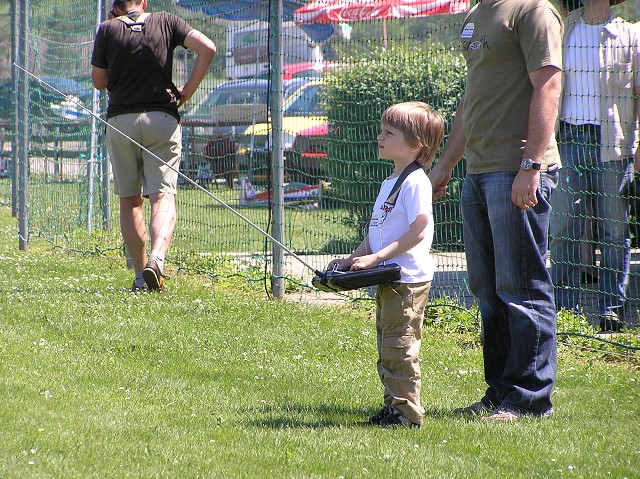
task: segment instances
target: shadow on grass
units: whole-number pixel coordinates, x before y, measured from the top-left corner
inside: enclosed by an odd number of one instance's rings
[[[265,405],[249,408],[245,411],[248,416],[247,423],[252,426],[263,428],[279,429],[290,428],[313,429],[332,428],[344,426],[355,425],[363,415],[363,409],[341,407],[334,405],[314,405],[294,403],[284,403],[277,405]]]
[[[361,408],[350,408],[333,405],[325,405],[315,406],[306,404],[290,403],[283,403],[279,405],[264,405],[244,410],[248,417],[246,421],[250,426],[272,429],[284,429],[288,428],[301,429],[315,429],[345,427],[364,427],[362,423],[366,421],[371,415],[376,413],[378,406],[367,409]],[[425,409],[425,419],[460,419],[461,416],[454,414],[451,409],[435,408]]]

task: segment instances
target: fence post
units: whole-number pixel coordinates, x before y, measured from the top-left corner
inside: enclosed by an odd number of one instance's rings
[[[20,69],[19,76],[20,80],[18,91],[17,112],[18,122],[15,129],[19,132],[17,141],[18,151],[18,168],[13,170],[18,172],[18,216],[19,250],[26,250],[28,246],[29,233],[28,228],[28,177],[29,167],[28,163],[29,153],[29,114],[28,110],[30,90],[26,71],[29,67],[29,56],[27,51],[29,43],[29,21],[28,16],[29,8],[29,0],[20,0],[20,30],[23,34],[19,36],[18,51],[18,62],[25,70]]]
[[[10,169],[12,190],[12,217],[17,217],[18,213],[18,170],[17,166],[18,160],[17,144],[18,136],[18,130],[17,125],[19,125],[18,108],[16,102],[13,113],[14,119],[14,126],[11,133],[12,140],[11,141],[12,146],[11,151],[11,165]],[[11,26],[12,49],[11,56],[12,66],[14,62],[18,62],[18,57],[20,22],[20,12],[15,1],[10,2]],[[12,68],[11,80],[14,87],[14,92],[17,92],[18,86],[18,78],[17,69],[14,65]]]
[[[284,170],[283,147],[283,114],[282,47],[281,40],[283,7],[282,0],[270,2],[274,10],[269,13],[269,49],[271,94],[272,142],[271,147],[273,167],[272,183],[273,209],[272,233],[274,238],[284,244]],[[284,251],[278,244],[272,243],[273,259],[271,284],[272,294],[279,299],[284,296]]]

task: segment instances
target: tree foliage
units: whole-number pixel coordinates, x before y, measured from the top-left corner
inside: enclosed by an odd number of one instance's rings
[[[369,54],[351,61],[350,67],[333,73],[327,79],[327,102],[330,131],[327,163],[326,167],[332,182],[329,198],[336,206],[347,207],[352,212],[346,224],[353,229],[354,242],[363,236],[381,182],[391,171],[392,163],[378,159],[376,137],[379,130],[379,120],[383,111],[392,104],[407,101],[425,101],[444,115],[448,131],[452,125],[458,102],[464,90],[466,71],[464,60],[460,54],[450,49],[428,48],[407,43],[386,49],[373,48]]]

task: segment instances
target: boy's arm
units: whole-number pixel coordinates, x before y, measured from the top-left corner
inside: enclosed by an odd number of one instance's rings
[[[428,222],[427,214],[420,214],[410,226],[408,231],[397,240],[385,247],[375,254],[366,254],[363,256],[356,255],[357,249],[352,255],[351,270],[359,270],[372,268],[377,266],[381,263],[399,255],[407,251],[420,243],[425,236]]]
[[[371,251],[367,235],[357,248],[353,252],[348,258],[340,258],[332,260],[328,265],[327,269],[332,269],[336,265],[342,270],[349,270],[351,267],[354,258],[366,255],[368,251]]]

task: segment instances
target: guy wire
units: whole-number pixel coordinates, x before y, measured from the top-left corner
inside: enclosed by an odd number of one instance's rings
[[[15,66],[48,88],[54,91],[63,97],[68,101],[74,104],[108,127],[117,132],[163,164],[168,167],[189,183],[212,198],[266,237],[281,247],[295,259],[318,275],[324,274],[309,264],[293,251],[231,206],[181,172],[177,169],[167,163],[148,149],[94,113],[77,100],[54,87],[36,75],[14,62],[12,63]]]

